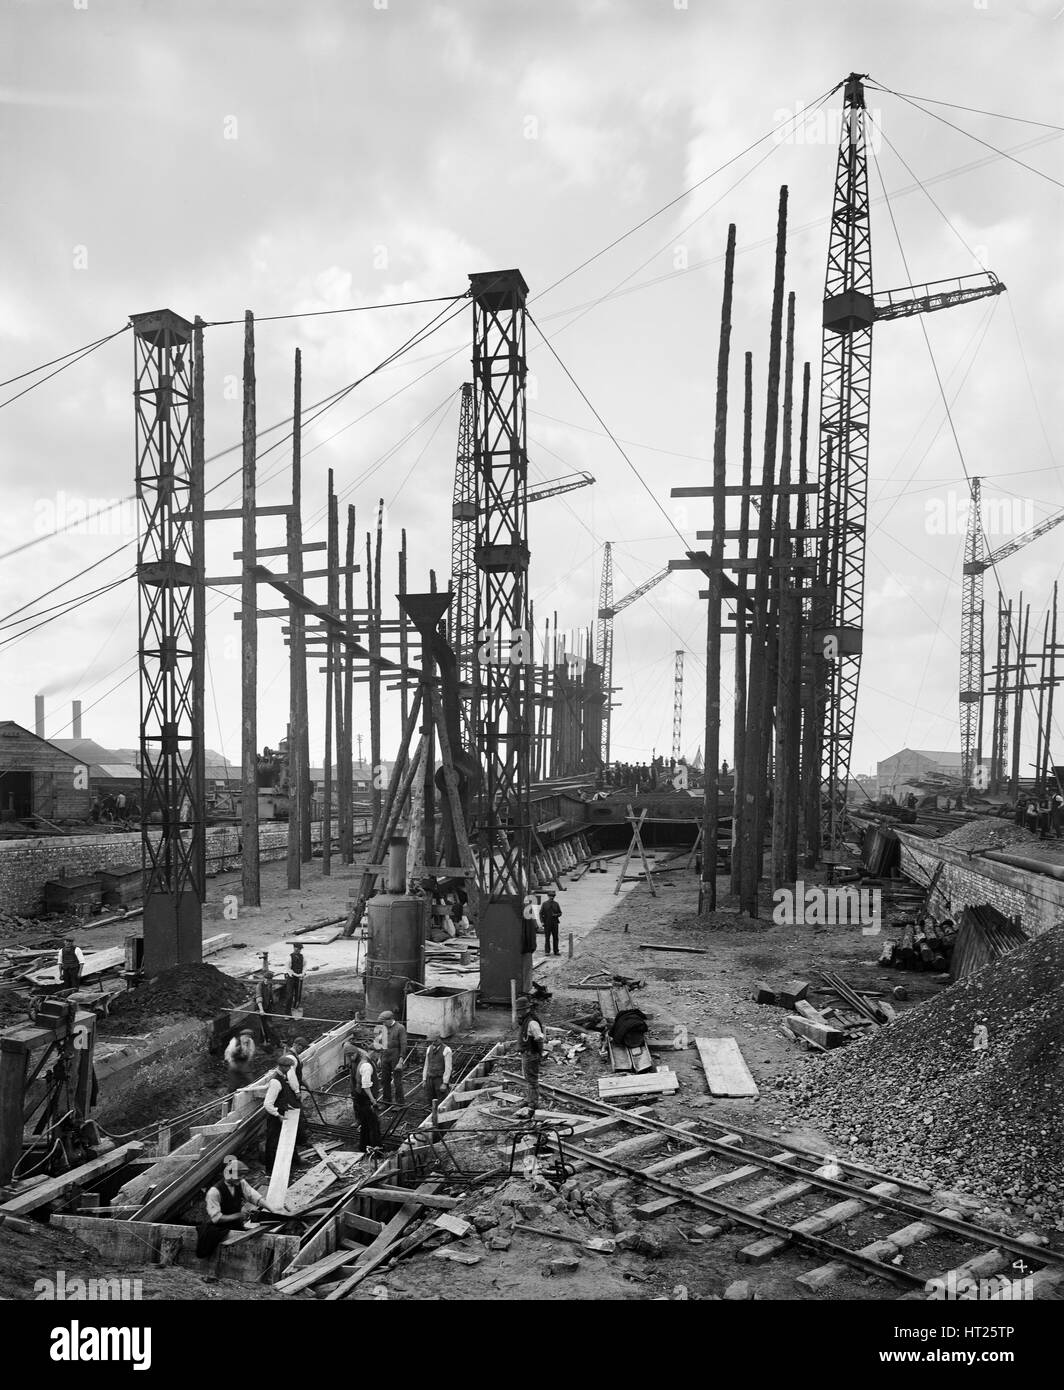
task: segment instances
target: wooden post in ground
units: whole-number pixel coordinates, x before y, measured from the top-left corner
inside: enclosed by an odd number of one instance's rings
[[[1046,711],[1043,772],[1041,780],[1044,795],[1053,793],[1057,788],[1057,783],[1052,756],[1052,730],[1054,695],[1056,680],[1055,670],[1058,647],[1058,582],[1054,580],[1050,621],[1050,631],[1048,673],[1048,687]]]
[[[1024,606],[1022,591],[1017,606],[1018,619],[1017,626],[1017,673],[1014,688],[1015,699],[1013,716],[1011,768],[1007,791],[1009,796],[1015,798],[1019,792],[1020,760],[1020,742],[1021,738],[1023,698],[1026,691],[1026,671],[1030,604]]]
[[[325,743],[324,752],[322,827],[322,876],[331,876],[333,771],[332,766],[333,743],[334,677],[338,654],[333,632],[330,626],[326,640]],[[327,498],[327,595],[326,606],[330,612],[335,614],[338,606],[338,575],[339,555],[337,499],[334,490],[334,474],[332,469],[328,471]]]
[[[380,571],[382,554],[383,498],[378,507],[375,551],[371,551],[371,536],[367,533],[366,551],[367,555],[367,593],[369,649],[372,657],[379,658],[381,654],[381,579]],[[375,825],[380,816],[381,808],[381,795],[379,785],[379,775],[381,759],[381,672],[379,661],[370,660],[368,678],[370,721],[371,762],[372,766],[371,795],[372,815]]]
[[[341,763],[343,770],[342,798],[344,813],[341,853],[342,864],[352,864],[354,855],[353,746],[353,715],[354,653],[350,647],[344,646],[342,655],[344,679],[343,697],[344,711],[344,735]],[[349,504],[347,515],[345,592],[345,616],[348,638],[354,640],[355,627],[353,614],[354,604],[354,561],[356,538],[356,508]]]
[[[776,770],[772,825],[771,884],[774,890],[785,883],[794,883],[797,877],[797,854],[801,720],[801,642],[802,620],[801,571],[790,563],[796,558],[792,533],[792,515],[790,493],[792,439],[795,298],[793,291],[788,298],[784,378],[783,430],[779,478],[781,487],[777,510],[777,539],[779,614],[776,713]],[[803,409],[808,407],[808,368],[804,381]]]
[[[706,674],[704,756],[704,789],[702,827],[702,869],[699,896],[699,915],[706,917],[715,912],[719,813],[721,619],[724,543],[726,520],[725,486],[726,482],[727,401],[735,247],[735,224],[728,228],[718,349],[713,454],[713,502],[706,632]]]
[[[242,529],[241,634],[242,784],[241,807],[242,890],[244,907],[260,907],[259,836],[257,777],[257,587],[254,573],[257,560],[255,503],[256,489],[256,388],[253,314],[247,310],[245,317],[243,380]]]
[[[1038,691],[1037,724],[1034,789],[1036,795],[1042,795],[1042,777],[1043,758],[1046,741],[1045,700],[1047,690],[1050,631],[1050,617],[1047,610],[1044,620],[1043,629],[1043,640],[1040,661]]]
[[[809,847],[808,802],[807,789],[810,776],[820,776],[816,752],[815,723],[810,717],[810,694],[813,678],[811,655],[811,620],[816,598],[812,598],[807,607],[803,599],[799,612],[802,620],[798,652],[800,748],[797,817],[799,838],[808,854]],[[811,366],[807,361],[803,366],[802,400],[799,439],[798,483],[803,488],[808,482],[809,411],[811,396]],[[798,526],[801,531],[811,529],[809,496],[803,492],[798,497]],[[813,537],[810,544],[803,536],[794,551],[799,557],[812,559],[820,554],[820,537]],[[811,575],[811,588],[815,583],[815,571],[803,569],[800,573],[805,591],[805,575]]]
[[[787,214],[787,187],[780,189],[768,371],[765,431],[754,592],[754,604],[749,669],[749,693],[744,762],[744,782],[742,816],[740,909],[756,918],[763,845],[770,700],[768,689],[770,658],[769,606],[772,506],[778,424]]]
[[[290,603],[288,616],[290,664],[288,758],[289,810],[286,863],[287,885],[290,890],[300,888],[304,820],[309,832],[309,807],[306,803],[307,789],[302,759],[304,745],[308,737],[306,698],[306,641],[304,612],[296,603]],[[301,353],[298,347],[295,351],[292,446],[292,491],[291,508],[286,519],[287,564],[291,583],[299,592],[303,592],[302,573],[303,565],[301,506]]]
[[[404,674],[400,678],[401,717],[405,724],[409,707],[409,697],[407,681],[405,673],[408,668],[408,620],[401,600],[407,592],[407,547],[406,528],[401,530],[401,545],[398,558],[399,564],[399,653],[400,665]]]
[[[735,681],[733,744],[732,846],[730,882],[732,893],[738,893],[741,868],[739,848],[745,760],[745,731],[748,694],[747,690],[748,630],[746,600],[748,570],[741,568],[736,578],[738,592],[735,602]],[[740,500],[739,553],[741,559],[746,560],[749,554],[750,496],[752,465],[752,353],[746,351],[744,367],[744,416],[742,462],[742,486],[744,491]]]

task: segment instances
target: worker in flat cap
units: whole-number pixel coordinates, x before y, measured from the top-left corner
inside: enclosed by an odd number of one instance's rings
[[[263,1045],[271,1048],[278,1045],[278,1038],[271,1021],[271,1017],[275,1011],[274,975],[267,968],[259,972],[255,995],[255,1005],[259,1020]]]
[[[394,1013],[389,1009],[379,1013],[375,1038],[375,1048],[379,1057],[379,1067],[383,1104],[391,1104],[394,1084],[395,1103],[401,1106],[405,1103],[405,1096],[402,1063],[407,1050],[407,1035],[405,1027],[396,1021]]]
[[[528,1114],[532,1117],[539,1104],[539,1077],[545,1041],[545,1032],[534,1005],[527,995],[521,994],[516,1001],[519,1036],[519,1050],[522,1062],[522,1073],[525,1084]]]
[[[266,1200],[245,1180],[250,1169],[233,1154],[223,1160],[222,1178],[208,1189],[205,1200],[207,1223],[199,1227],[196,1254],[202,1258],[210,1257],[231,1231],[244,1229],[247,1215],[252,1210],[269,1209]]]
[[[540,915],[544,932],[544,954],[551,954],[553,945],[553,954],[559,957],[559,927],[562,910],[557,901],[556,889],[548,889],[547,899],[540,908]]]

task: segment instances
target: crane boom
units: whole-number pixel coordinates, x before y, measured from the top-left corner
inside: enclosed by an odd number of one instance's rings
[[[594,484],[596,480],[591,474],[585,471],[579,471],[529,489],[527,495],[527,503],[543,500]]]
[[[611,610],[606,616],[611,617],[622,611],[648,592],[669,575],[670,571],[668,567],[653,575],[641,585],[616,602]],[[604,614],[600,611],[599,616],[603,618]]]
[[[1024,547],[1064,522],[1064,510],[1044,519],[1034,527],[1018,536],[1011,539],[980,562],[983,570],[1009,557]]]
[[[913,316],[1001,294],[1007,288],[992,271],[874,293],[873,298],[873,318],[876,322]]]

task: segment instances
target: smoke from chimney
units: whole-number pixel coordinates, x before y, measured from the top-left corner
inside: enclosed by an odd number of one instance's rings
[[[35,732],[38,737],[45,738],[45,723],[44,700],[44,696],[39,694],[35,696]]]
[[[71,737],[75,739],[82,739],[82,703],[79,699],[72,702],[72,724]]]

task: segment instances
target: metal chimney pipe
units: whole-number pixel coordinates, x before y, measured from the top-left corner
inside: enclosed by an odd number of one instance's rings
[[[388,853],[387,890],[389,894],[404,894],[406,886],[406,865],[408,842],[406,837],[397,836],[390,840]]]
[[[72,702],[72,728],[71,737],[75,739],[82,739],[82,703],[79,699]]]
[[[45,724],[44,697],[41,695],[35,695],[35,733],[40,738],[45,738]]]

